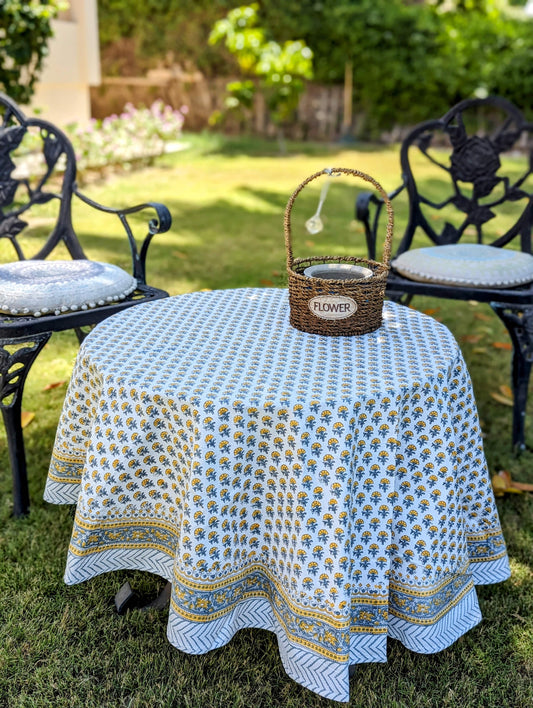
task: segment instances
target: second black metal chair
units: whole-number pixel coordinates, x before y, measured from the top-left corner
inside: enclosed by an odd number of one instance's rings
[[[460,102],[439,119],[426,121],[412,129],[402,143],[400,153],[402,183],[389,197],[394,198],[406,190],[409,211],[408,224],[393,258],[386,293],[391,299],[408,304],[415,294],[457,300],[473,300],[488,303],[505,325],[510,335],[513,348],[511,380],[514,397],[512,443],[517,452],[525,448],[525,416],[533,354],[533,257],[531,253],[531,236],[533,213],[533,186],[531,182],[533,155],[530,138],[533,129],[516,106],[499,97],[471,99]],[[375,194],[361,193],[356,200],[356,218],[364,223],[369,256],[375,258],[376,234],[383,203]],[[418,168],[427,160],[441,170],[448,196],[442,198],[443,183],[436,185],[426,178],[414,178]],[[527,156],[522,167],[516,159],[518,154]],[[500,157],[511,152],[511,159],[502,163]],[[419,235],[430,239],[426,248]]]

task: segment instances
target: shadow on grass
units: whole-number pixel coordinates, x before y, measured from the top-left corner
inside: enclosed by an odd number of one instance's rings
[[[219,155],[230,158],[244,155],[260,157],[277,157],[285,159],[300,155],[325,157],[348,151],[369,152],[378,152],[387,149],[382,145],[358,141],[348,142],[344,141],[328,142],[286,141],[286,152],[281,152],[277,138],[267,139],[248,135],[230,136],[205,131],[197,134],[185,134],[182,139],[190,145],[189,149],[199,154],[210,155]]]
[[[152,283],[176,293],[172,280],[188,278],[198,287],[214,289],[258,285],[264,280],[271,280],[273,271],[284,271],[286,259],[283,219],[288,197],[284,192],[271,189],[256,189],[244,184],[235,191],[236,199],[217,199],[208,204],[192,205],[186,201],[173,197],[165,202],[173,216],[173,225],[170,232],[153,238],[147,261],[147,280]],[[354,229],[352,223],[356,189],[348,184],[339,184],[323,213],[325,227],[323,233],[311,236],[305,231],[304,223],[316,210],[319,190],[303,190],[298,197],[292,212],[292,226],[295,256],[342,254],[353,253],[362,257],[367,251],[362,227]],[[85,232],[77,233],[87,252],[97,254],[99,259],[127,264],[129,258],[126,240],[118,236],[103,236]]]

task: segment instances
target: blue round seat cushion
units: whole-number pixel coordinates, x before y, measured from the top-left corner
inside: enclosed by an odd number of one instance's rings
[[[452,244],[410,250],[403,253],[392,261],[392,268],[406,278],[417,281],[477,288],[507,288],[533,282],[533,256],[527,253],[480,244]]]
[[[13,315],[28,315],[38,317],[42,315],[59,314],[69,311],[83,310],[100,306],[123,299],[136,289],[137,280],[116,265],[86,260],[24,260],[0,265],[0,312]]]

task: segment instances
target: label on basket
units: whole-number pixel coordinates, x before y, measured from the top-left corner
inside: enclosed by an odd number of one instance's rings
[[[321,295],[312,298],[308,303],[310,311],[319,318],[330,320],[342,319],[352,316],[357,310],[357,302],[348,296]]]

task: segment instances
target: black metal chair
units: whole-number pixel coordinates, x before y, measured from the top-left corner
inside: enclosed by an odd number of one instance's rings
[[[171,225],[171,215],[165,205],[151,202],[123,209],[107,208],[79,193],[76,181],[76,157],[71,143],[63,132],[45,120],[26,117],[17,105],[4,94],[0,94],[0,245],[10,243],[13,249],[4,247],[1,260],[9,260],[0,269],[0,403],[7,436],[9,457],[13,479],[14,513],[17,517],[29,511],[29,496],[25,452],[21,421],[21,408],[24,384],[31,366],[53,332],[74,329],[80,343],[86,334],[81,328],[94,325],[122,309],[168,296],[167,292],[146,284],[145,265],[148,247],[154,235],[168,231]],[[126,232],[132,259],[132,276],[112,265],[98,264],[88,260],[73,228],[71,206],[73,195],[89,206],[119,218]],[[57,204],[52,220],[53,226],[34,255],[26,257],[36,239],[35,230],[27,229],[31,215],[42,204],[47,211]],[[60,296],[62,263],[66,265],[65,282],[70,277],[70,287],[76,289],[77,301],[70,304],[59,300],[56,305],[41,307],[44,284],[52,294],[57,288],[46,273],[54,272]],[[127,217],[148,208],[153,212],[147,226],[148,232],[139,249]],[[26,270],[15,275],[19,283],[34,293],[40,304],[33,305],[27,293],[20,296],[30,300],[19,307],[15,301],[8,274],[20,264]],[[23,166],[40,154],[42,158],[36,176]],[[105,273],[104,284],[100,273],[87,273],[92,267]],[[117,273],[121,282],[109,283]],[[45,260],[53,251],[55,260]],[[32,152],[22,153],[25,144]],[[64,252],[66,260],[58,260]]]
[[[442,118],[421,123],[412,129],[402,143],[400,153],[402,184],[389,195],[394,199],[405,189],[409,211],[408,223],[392,262],[386,293],[393,300],[408,304],[414,294],[460,300],[473,300],[488,303],[509,331],[513,347],[511,382],[514,398],[512,442],[516,451],[525,449],[525,419],[528,388],[533,357],[533,274],[530,267],[531,260],[531,244],[533,186],[530,178],[533,168],[533,153],[530,142],[533,127],[513,104],[499,97],[463,100],[448,111]],[[356,218],[364,223],[369,257],[375,258],[377,230],[383,202],[372,193],[358,194],[356,202]],[[475,258],[469,261],[472,245],[458,247],[460,242],[491,245],[500,251],[485,249],[502,276],[499,280],[493,276],[485,281]],[[440,168],[448,186],[448,196],[442,200],[442,182],[437,186],[430,179],[415,179],[415,172],[426,159]],[[500,155],[511,152],[526,154],[525,166],[521,167],[511,160],[501,164]],[[419,233],[430,238],[429,249],[420,249],[424,245],[418,238]],[[440,264],[435,273],[431,266],[426,270],[429,261]],[[469,264],[472,272],[464,276]],[[448,268],[448,273],[442,277],[442,270]]]

